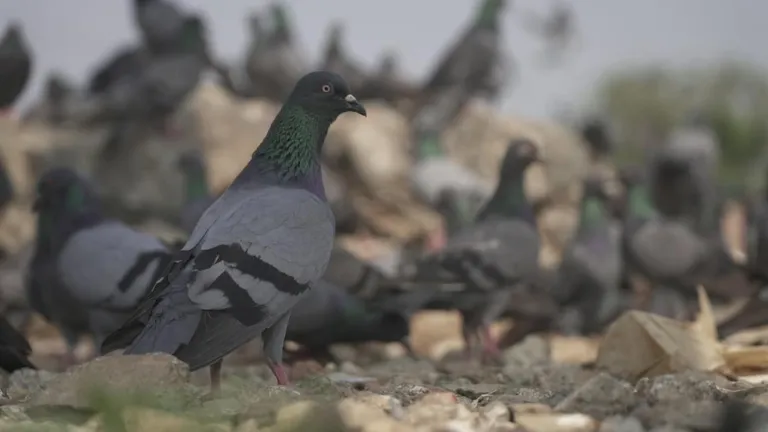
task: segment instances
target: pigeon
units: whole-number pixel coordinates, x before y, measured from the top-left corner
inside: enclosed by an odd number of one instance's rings
[[[190,234],[200,218],[207,208],[216,200],[210,193],[208,187],[205,164],[201,156],[196,152],[185,152],[179,159],[178,164],[184,177],[186,188],[186,197],[185,202],[181,210],[180,218],[181,228]]]
[[[527,284],[538,276],[538,259],[540,242],[532,209],[526,199],[523,186],[525,169],[532,163],[538,160],[538,150],[533,142],[526,140],[516,140],[511,143],[501,164],[499,184],[491,198],[478,214],[475,224],[451,237],[443,250],[428,255],[405,267],[400,275],[411,283],[444,286],[433,298],[423,293],[429,289],[416,290],[412,297],[419,298],[428,306],[429,302],[460,311],[464,318],[463,330],[470,352],[475,351],[478,340],[483,343],[483,355],[498,356],[498,348],[490,338],[489,325],[504,313],[517,287]]]
[[[179,37],[183,32],[183,28],[185,24],[185,14],[173,3],[166,0],[134,0],[134,18],[143,40],[144,44],[153,54],[166,54],[176,49]]]
[[[368,306],[362,301],[338,286],[321,279],[314,284],[307,295],[301,298],[292,310],[285,339],[298,343],[310,354],[327,354],[329,345],[340,343],[389,342],[402,342],[408,347],[409,321],[405,314],[394,311],[380,311]]]
[[[205,30],[202,20],[197,16],[191,16],[184,20],[183,30],[183,45],[178,52],[159,57],[152,58],[138,73],[131,73],[119,78],[102,94],[80,107],[74,107],[73,117],[78,118],[85,123],[114,122],[137,120],[153,121],[166,120],[196,87],[202,74],[210,62],[207,52]]]
[[[6,318],[0,316],[0,369],[9,374],[17,370],[25,368],[36,369],[36,367],[32,364],[28,358],[32,351],[31,346],[24,336],[20,333],[10,324]]]
[[[61,327],[65,335],[82,332],[82,320],[87,320],[87,331],[92,334],[97,345],[109,334],[119,328],[170,262],[171,256],[165,246],[154,236],[136,231],[116,220],[108,219],[102,214],[98,197],[84,178],[69,168],[54,168],[43,174],[38,183],[34,209],[38,214],[38,229],[36,246],[28,274],[29,297],[54,324]]]
[[[269,8],[267,20],[270,24],[263,38],[259,38],[249,51],[246,63],[246,73],[250,82],[253,87],[252,92],[254,97],[264,97],[274,101],[283,101],[292,90],[293,85],[308,69],[303,55],[298,48],[291,26],[289,14],[284,5],[275,2]]]
[[[417,108],[416,122],[423,128],[438,131],[443,129],[454,120],[464,105],[473,97],[482,97],[491,100],[498,98],[507,76],[501,50],[502,37],[501,32],[501,16],[507,0],[482,0],[477,15],[469,27],[438,62],[437,66],[423,86],[423,94]]]
[[[121,49],[116,52],[94,71],[88,81],[87,90],[90,95],[98,95],[103,94],[116,83],[123,79],[139,76],[148,62],[150,58],[148,53],[138,47],[129,46]]]
[[[365,116],[366,110],[349,91],[348,85],[338,74],[317,70],[301,78],[273,121],[263,141],[245,167],[228,188],[203,214],[182,250],[175,255],[172,264],[131,318],[101,346],[103,354],[125,346],[124,354],[163,352],[172,354],[189,365],[192,371],[210,365],[212,397],[220,389],[221,358],[250,340],[261,336],[268,365],[280,385],[289,385],[282,363],[283,344],[292,308],[325,272],[334,243],[334,217],[325,197],[319,159],[319,155],[329,127],[341,113],[352,112]]]
[[[382,284],[388,279],[381,271],[370,264],[358,258],[341,246],[335,246],[332,251],[328,266],[322,278],[328,283],[340,288],[347,293],[363,299],[371,298]]]
[[[600,330],[614,318],[620,310],[622,300],[619,290],[622,270],[620,238],[612,228],[612,221],[606,205],[609,197],[605,195],[601,181],[590,178],[585,182],[584,195],[582,199],[579,225],[573,239],[564,252],[554,287],[553,294],[557,301],[567,309],[573,309],[581,322],[578,329],[562,329],[567,331],[576,330],[582,334],[591,334]]]
[[[320,69],[337,73],[345,77],[351,88],[356,91],[362,88],[368,76],[360,65],[356,64],[354,60],[350,58],[342,44],[345,28],[342,22],[333,22],[328,32],[328,38],[325,47],[323,59],[322,58]]]
[[[395,103],[402,99],[413,100],[420,92],[417,86],[403,79],[398,72],[398,58],[396,53],[392,51],[385,51],[379,61],[378,68],[372,73],[366,74],[366,78],[361,85],[359,92],[361,99],[366,100],[377,99],[392,103]]]
[[[593,118],[588,120],[581,126],[581,135],[588,146],[594,160],[595,159],[608,156],[614,151],[614,144],[609,134],[607,125],[601,120],[597,118]]]
[[[32,54],[30,52],[21,27],[19,23],[11,23],[7,28],[0,42],[0,114],[7,112],[22,93],[31,76],[33,64]]]

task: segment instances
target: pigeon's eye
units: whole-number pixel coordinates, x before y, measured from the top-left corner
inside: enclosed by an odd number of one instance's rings
[[[323,93],[331,93],[332,89],[331,85],[329,84],[324,84],[321,89]]]

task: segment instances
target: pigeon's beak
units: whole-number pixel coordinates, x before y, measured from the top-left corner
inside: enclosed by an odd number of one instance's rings
[[[367,113],[365,107],[359,103],[355,96],[351,94],[345,95],[346,109],[348,111],[355,112],[363,116],[367,117]]]

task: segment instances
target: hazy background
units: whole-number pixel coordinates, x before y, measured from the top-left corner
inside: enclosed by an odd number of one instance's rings
[[[542,67],[539,61],[542,45],[537,38],[523,30],[517,10],[546,12],[552,3],[548,0],[520,0],[513,2],[505,21],[506,44],[519,63],[521,78],[504,99],[504,110],[536,116],[547,116],[564,107],[581,103],[603,72],[620,66],[660,62],[672,66],[682,66],[719,59],[743,59],[768,67],[768,50],[764,47],[768,36],[765,20],[768,15],[768,2],[750,0],[573,0],[578,31],[575,48],[556,69]],[[374,62],[384,48],[400,51],[403,70],[410,76],[421,78],[468,20],[477,2],[466,0],[391,0],[385,1],[337,0],[290,0],[304,49],[315,60],[329,20],[342,19],[348,26],[348,47],[361,61]],[[0,0],[0,28],[11,18],[22,21],[36,55],[33,85],[25,93],[24,106],[37,91],[46,71],[55,68],[82,83],[86,72],[117,46],[130,42],[136,37],[129,14],[130,0]],[[216,53],[225,59],[233,59],[245,50],[244,18],[250,10],[264,6],[267,1],[221,0],[175,0],[206,13]]]

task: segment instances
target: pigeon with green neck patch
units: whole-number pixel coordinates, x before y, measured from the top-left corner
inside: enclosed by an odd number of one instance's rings
[[[209,191],[205,165],[202,157],[197,151],[191,151],[183,153],[179,159],[178,164],[184,178],[185,188],[185,201],[181,210],[180,217],[181,228],[190,233],[192,232],[199,219],[208,207],[217,199],[211,195]]]
[[[583,334],[591,334],[600,330],[614,318],[621,308],[621,298],[619,290],[622,268],[620,239],[613,229],[607,204],[609,197],[605,195],[602,183],[596,179],[588,179],[585,184],[581,206],[580,219],[576,234],[564,252],[554,287],[553,294],[558,303],[569,311],[577,318],[577,323],[567,323],[568,327],[561,330]]]
[[[32,56],[20,24],[12,22],[7,28],[3,36],[0,40],[0,115],[11,108],[25,88],[31,76],[33,63]]]
[[[246,166],[229,187],[202,215],[189,239],[150,294],[129,320],[102,345],[103,353],[126,346],[125,354],[161,352],[172,354],[189,365],[192,371],[210,365],[212,391],[218,391],[222,357],[255,338],[261,337],[268,364],[280,385],[289,384],[282,364],[283,344],[292,308],[322,276],[326,269],[334,243],[334,217],[326,199],[319,158],[329,128],[339,115],[348,112],[366,115],[366,111],[351,93],[343,78],[330,72],[312,72],[301,78],[273,121],[265,137]]]
[[[38,213],[38,231],[35,251],[30,265],[27,284],[32,304],[38,306],[42,315],[48,317],[53,324],[61,327],[71,349],[85,322],[97,345],[110,333],[116,330],[131,313],[170,261],[170,254],[162,243],[151,235],[136,231],[118,221],[109,219],[102,214],[99,200],[92,188],[83,178],[70,169],[56,168],[45,173],[39,180],[34,210]]]
[[[463,331],[470,350],[474,351],[479,341],[484,343],[484,354],[498,357],[498,347],[490,338],[489,325],[505,312],[514,293],[538,276],[539,238],[533,211],[526,198],[524,191],[524,173],[529,165],[538,160],[538,150],[533,142],[525,140],[516,140],[511,143],[501,164],[499,183],[490,200],[478,214],[474,224],[451,237],[443,250],[426,256],[403,269],[403,277],[411,282],[426,286],[412,295],[420,300],[412,305],[417,308],[434,302],[438,308],[458,309],[464,317]],[[432,299],[423,292],[432,286],[440,287]],[[407,296],[404,305],[408,306]]]

